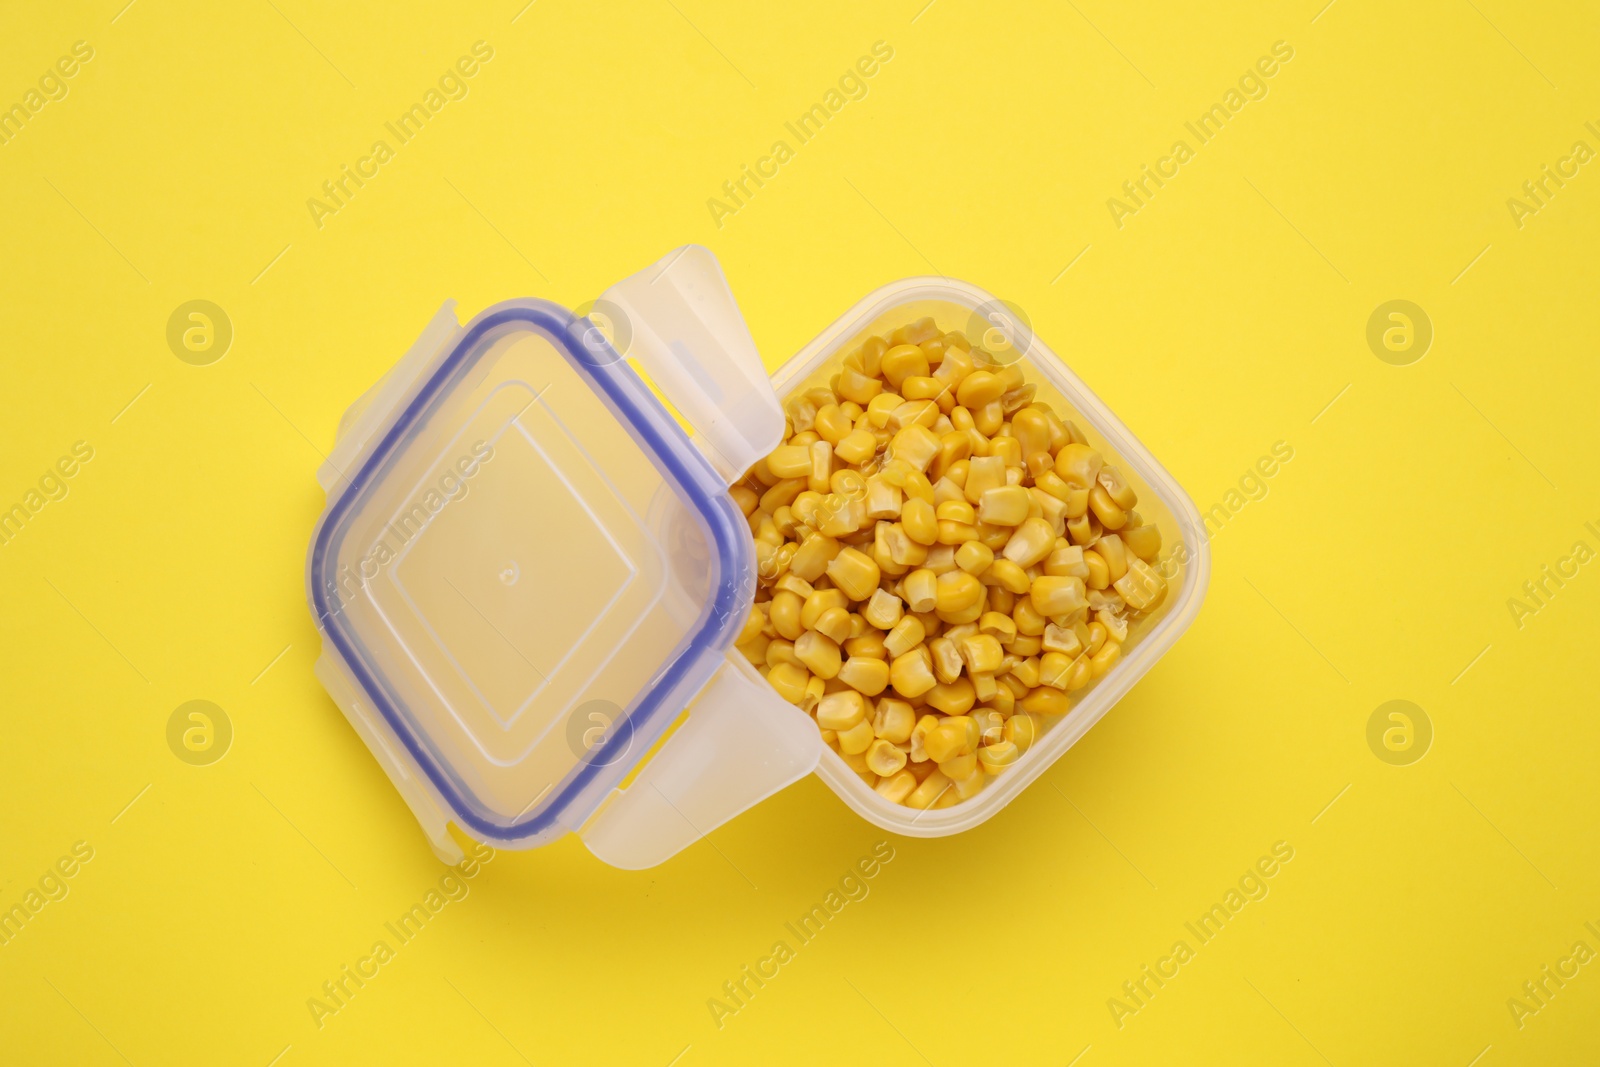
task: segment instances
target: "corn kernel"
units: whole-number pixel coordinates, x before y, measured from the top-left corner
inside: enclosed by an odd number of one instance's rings
[[[1095,542],[1095,549],[1106,561],[1110,581],[1114,583],[1125,575],[1128,568],[1128,555],[1125,544],[1116,533],[1106,533]]]
[[[985,574],[985,578],[1002,589],[1014,595],[1029,593],[1032,580],[1022,567],[1007,558],[996,558],[990,569]]]
[[[937,607],[938,585],[938,577],[932,569],[925,567],[914,571],[904,579],[901,586],[902,596],[910,611],[916,613],[925,613],[933,611]]]
[[[895,658],[890,664],[890,682],[897,693],[906,698],[921,697],[938,684],[933,672],[930,658],[926,646],[921,645]]]
[[[962,727],[945,722],[939,724],[926,734],[923,741],[923,746],[929,758],[936,763],[943,763],[957,755],[966,739],[965,731]]]
[[[1067,678],[1066,691],[1073,692],[1086,686],[1092,678],[1092,659],[1089,655],[1085,654],[1075,659]]]
[[[904,402],[902,397],[895,393],[885,391],[876,395],[867,403],[865,413],[869,423],[875,428],[880,430],[886,428],[891,414],[900,404]]]
[[[790,563],[790,572],[809,582],[814,582],[824,574],[827,565],[842,548],[837,541],[818,533],[812,533],[803,540]]]
[[[838,645],[848,639],[850,632],[850,613],[841,607],[830,607],[817,617],[811,628],[827,637]]]
[[[913,765],[930,761],[925,745],[927,737],[940,725],[942,718],[935,714],[923,714],[918,717],[909,737],[910,758]]]
[[[1018,525],[1003,549],[1003,556],[1020,567],[1026,568],[1043,560],[1054,547],[1055,533],[1045,520],[1037,518],[1028,518]]]
[[[1089,624],[1085,654],[1092,657],[1100,651],[1108,636],[1105,626],[1097,621]]]
[[[1024,458],[1019,442],[1013,437],[1001,436],[993,439],[991,443],[993,455],[1000,457],[1007,468],[1016,468],[1019,478],[1024,464]]]
[[[1063,501],[1037,488],[1030,488],[1026,490],[1029,496],[1030,514],[1044,519],[1055,530],[1063,529],[1066,518],[1065,513],[1066,506]]]
[[[975,689],[971,681],[964,677],[959,677],[951,682],[941,682],[930,689],[925,696],[928,705],[949,715],[961,715],[970,710],[976,703]]]
[[[1018,714],[1014,714],[1006,721],[1003,731],[1004,741],[1013,744],[1021,752],[1025,752],[1036,740],[1039,730],[1039,721],[1030,711]]]
[[[961,656],[970,673],[993,673],[999,670],[1004,654],[998,638],[988,634],[978,633],[963,638],[960,643]]]
[[[1002,646],[1015,638],[1017,633],[1015,621],[1009,615],[998,610],[991,610],[980,617],[978,624],[980,633],[993,636]],[[991,601],[995,595],[991,590]]]
[[[811,596],[805,599],[800,612],[800,623],[805,630],[814,628],[819,618],[827,611],[833,608],[848,609],[849,601],[843,591],[835,588],[815,589]]]
[[[938,539],[940,544],[955,546],[977,540],[978,533],[975,526],[946,520],[938,522]]]
[[[937,404],[928,399],[906,399],[891,412],[884,428],[892,435],[912,426],[933,427],[941,412]]]
[[[908,537],[919,544],[929,546],[936,544],[938,540],[938,526],[935,509],[930,502],[919,498],[910,498],[903,503],[901,514],[901,522]]]
[[[1136,493],[1120,470],[1115,466],[1107,464],[1102,467],[1097,477],[1098,484],[1105,489],[1112,501],[1120,508],[1125,510],[1133,508],[1137,501]]]
[[[759,503],[761,510],[770,513],[782,506],[790,504],[807,485],[803,478],[781,479],[763,493]]]
[[[847,730],[865,720],[868,702],[861,693],[852,689],[844,689],[823,696],[816,706],[815,718],[820,728],[838,731]]]
[[[913,498],[919,499],[931,504],[935,503],[935,495],[932,483],[922,471],[908,468],[903,477],[902,489],[908,499]]]
[[[1089,572],[1085,582],[1087,588],[1101,590],[1108,588],[1111,584],[1110,571],[1105,559],[1096,551],[1092,549],[1086,549],[1083,554],[1084,563]]]
[[[940,396],[947,391],[943,382],[930,375],[913,375],[906,378],[900,383],[900,391],[908,402],[928,400],[937,403]]]
[[[964,446],[956,451],[960,451],[964,457],[970,450],[971,441],[962,435],[954,433],[943,435],[944,447],[939,463],[943,466],[940,480],[946,481],[958,488],[963,487],[971,466],[966,458],[957,458],[945,464],[945,458],[951,451],[950,439],[954,437],[963,437]],[[936,491],[936,505],[938,495]]]
[[[937,637],[928,641],[927,645],[935,676],[941,683],[952,681],[960,675],[962,664],[958,650],[954,642],[946,637]]]
[[[916,777],[909,771],[903,770],[890,777],[881,778],[875,787],[875,791],[891,803],[899,804],[905,802],[918,784]]]
[[[850,657],[839,670],[836,676],[839,680],[868,696],[878,696],[888,686],[890,667],[886,660],[864,657]]]
[[[882,631],[870,628],[863,633],[849,639],[844,643],[843,650],[846,655],[883,660],[887,661],[888,657],[885,641],[885,635]]]
[[[1030,657],[1015,664],[1012,669],[1010,676],[1014,677],[1030,690],[1038,687],[1041,682],[1039,661],[1037,657]]]
[[[739,635],[735,640],[736,645],[753,639],[764,631],[768,623],[767,614],[762,605],[754,606],[747,617]]]
[[[1004,391],[1004,384],[996,375],[984,370],[976,370],[964,377],[957,388],[956,397],[959,403],[970,410],[974,410],[999,399]]]
[[[847,366],[841,370],[837,389],[840,395],[848,400],[860,405],[868,404],[883,389],[883,382],[860,370]]]
[[[863,372],[874,377],[881,375],[881,360],[883,355],[890,346],[883,338],[875,335],[867,338],[857,352]]]
[[[977,758],[985,772],[991,775],[997,775],[1017,761],[1021,754],[1021,749],[1014,743],[1008,740],[1003,740],[978,750]]]
[[[1030,591],[1030,598],[1035,611],[1042,616],[1051,617],[1067,614],[1086,606],[1084,581],[1077,577],[1043,575],[1033,580]]]
[[[838,732],[838,743],[841,754],[858,755],[865,753],[875,740],[870,723],[864,720],[847,729]]]
[[[982,584],[973,575],[958,569],[938,576],[935,597],[935,609],[942,614],[952,614],[961,612],[981,603],[984,593]]]
[[[1164,600],[1167,590],[1167,583],[1157,571],[1142,559],[1135,557],[1127,561],[1128,571],[1114,584],[1117,591],[1132,609],[1143,612],[1153,611]]]
[[[837,588],[852,600],[864,600],[870,597],[877,587],[881,577],[880,567],[870,557],[853,547],[844,547],[827,566],[825,571]]]
[[[936,798],[931,808],[935,810],[951,808],[960,803],[965,798],[961,795],[963,785],[968,786],[968,794],[975,793],[976,789],[970,788],[975,780],[981,783],[984,780],[982,774],[968,779],[964,782],[952,782],[945,792]]]
[[[955,556],[955,562],[959,568],[975,576],[981,576],[994,563],[994,553],[989,547],[976,540],[969,540],[958,547]]]
[[[957,783],[981,771],[976,753],[967,753],[953,756],[946,760],[937,763],[939,770],[949,778]]]
[[[964,754],[975,752],[982,743],[982,728],[978,720],[965,713],[945,718],[945,722],[959,726],[963,731],[965,735],[960,752]]]
[[[741,484],[732,487],[729,491],[730,496],[740,508],[742,514],[748,517],[756,510],[759,504],[759,494],[748,486]]]
[[[811,583],[791,572],[784,575],[774,584],[774,592],[789,592],[798,596],[803,600],[813,594],[815,590]]]
[[[834,454],[845,462],[852,464],[860,464],[873,456],[877,449],[876,439],[870,431],[857,429],[848,434],[834,446]]]
[[[777,448],[767,457],[767,464],[772,473],[783,479],[791,479],[807,477],[811,470],[811,461],[808,449],[802,446],[784,445]]]
[[[1052,624],[1047,626],[1040,646],[1047,652],[1062,654],[1074,659],[1084,650],[1084,646],[1073,629]]]
[[[866,480],[866,514],[869,519],[896,519],[900,517],[902,506],[902,490],[888,482],[880,476],[875,476]]]
[[[881,358],[880,369],[883,376],[894,389],[898,390],[904,380],[909,377],[927,375],[929,366],[926,354],[914,344],[898,344],[885,352]]]
[[[820,407],[815,417],[813,427],[823,442],[832,445],[843,439],[852,429],[852,420],[838,405],[829,403]],[[813,463],[817,454],[813,445]]]
[[[1159,528],[1150,524],[1132,525],[1135,513],[1129,512],[1129,525],[1120,530],[1120,535],[1128,550],[1135,556],[1147,563],[1153,562],[1159,557],[1162,541]]]
[[[833,471],[829,478],[829,494],[836,494],[848,500],[866,496],[866,478],[858,471],[848,466]]]
[[[841,667],[841,659],[839,647],[835,642],[814,630],[807,630],[795,641],[795,654],[812,673],[825,680],[836,677]]]
[[[883,546],[893,566],[900,569],[897,573],[903,573],[905,568],[917,567],[926,562],[928,551],[928,547],[918,543],[908,536],[902,523],[882,523],[881,537]]]
[[[1039,657],[1038,684],[1065,691],[1067,687],[1067,680],[1075,658],[1059,652],[1047,652]]]
[[[1073,577],[1080,579],[1088,579],[1089,571],[1084,559],[1084,548],[1076,545],[1062,545],[1058,538],[1057,546],[1046,558],[1042,564],[1046,575]]]
[[[1042,636],[1051,623],[1049,619],[1039,615],[1033,608],[1031,599],[1020,599],[1013,611],[1012,618],[1018,628],[1019,636],[1012,644],[1011,651],[1016,656],[1030,656],[1036,654],[1042,646]]]
[[[919,472],[925,471],[933,459],[940,451],[940,442],[938,437],[929,429],[919,424],[912,424],[896,433],[890,443],[890,450],[894,458],[905,462]]]
[[[936,545],[930,548],[924,569],[930,570],[936,577],[949,573],[958,569],[954,560],[955,546],[949,545]]]
[[[1056,473],[1071,486],[1088,489],[1096,484],[1096,479],[1103,464],[1103,458],[1099,452],[1083,444],[1072,443],[1064,446],[1056,456]]]
[[[864,498],[850,498],[838,493],[830,493],[819,507],[818,516],[820,523],[819,532],[830,537],[843,538],[860,530],[867,523]]]
[[[1015,527],[1028,518],[1030,501],[1029,491],[1018,485],[1005,485],[998,487],[986,489],[981,496],[978,515],[984,522],[996,525]]]
[[[924,810],[930,808],[954,787],[949,778],[936,769],[926,778],[904,799],[905,806]]]
[[[777,666],[782,663],[787,663],[802,667],[804,666],[795,654],[793,643],[780,639],[773,639],[766,645],[765,663],[769,668]]]
[[[1127,640],[1129,631],[1129,624],[1126,618],[1107,609],[1103,608],[1095,612],[1095,620],[1106,628],[1108,635],[1108,640],[1121,644]]]
[[[879,739],[871,742],[866,752],[866,760],[868,768],[880,776],[888,776],[896,774],[903,769],[907,761],[907,754],[888,741]]]
[[[1089,505],[1091,510],[1107,530],[1119,530],[1126,522],[1126,513],[1112,499],[1104,487],[1097,484],[1089,492]]]
[[[873,728],[876,736],[892,743],[901,744],[908,742],[916,720],[915,712],[909,702],[889,697],[881,697],[878,702],[873,722]]]
[[[979,707],[968,714],[978,726],[979,747],[998,743],[1002,738],[1005,719],[998,711],[987,707]]]
[[[1028,695],[1021,700],[1020,705],[1024,710],[1032,714],[1055,716],[1064,714],[1070,709],[1071,699],[1064,690],[1046,686],[1041,686],[1030,691]]]
[[[972,526],[976,521],[976,515],[972,506],[956,494],[953,499],[948,499],[936,506],[936,518],[941,522],[953,522]]]
[[[785,590],[775,594],[769,607],[769,619],[776,632],[784,638],[791,641],[798,639],[804,628],[801,621],[803,599],[794,592]]]
[[[1090,660],[1090,672],[1092,678],[1099,678],[1108,672],[1121,655],[1121,645],[1115,641],[1107,640],[1097,653]]]
[[[1002,457],[990,454],[979,454],[975,449],[974,458],[969,460],[967,479],[963,486],[963,494],[969,503],[975,506],[980,504],[985,493],[1007,485],[1004,461]],[[980,439],[987,441],[978,434]]]
[[[884,640],[885,651],[892,660],[917,647],[924,639],[927,633],[923,624],[916,616],[906,615],[889,631]]]
[[[811,468],[807,475],[807,488],[813,492],[824,494],[829,491],[833,460],[832,445],[829,440],[820,440],[809,446]]]
[[[806,691],[806,685],[810,676],[804,667],[787,663],[780,663],[772,668],[767,675],[767,680],[783,699],[792,704],[798,705],[803,701]]]
[[[900,622],[903,615],[903,604],[900,598],[881,589],[876,589],[872,594],[870,600],[862,613],[863,618],[871,625],[881,630],[890,630]]]

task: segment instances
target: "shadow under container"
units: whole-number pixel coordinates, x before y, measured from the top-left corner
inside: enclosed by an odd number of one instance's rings
[[[909,279],[875,291],[769,377],[713,255],[691,245],[607,290],[587,319],[537,299],[502,302],[461,326],[448,303],[402,360],[345,413],[337,445],[318,474],[328,498],[306,561],[308,600],[323,640],[317,675],[412,809],[437,855],[451,863],[463,856],[456,833],[504,848],[535,848],[575,831],[597,857],[624,869],[653,866],[788,784],[814,772],[867,821],[905,836],[944,836],[989,819],[1085,733],[1174,643],[1198,611],[1209,572],[1208,549],[1194,505],[1146,449],[1053,353],[1029,335],[1017,346],[1039,394],[1122,470],[1139,495],[1141,515],[1161,529],[1168,598],[1125,644],[1123,657],[1007,771],[976,797],[947,809],[915,811],[882,799],[826,747],[809,716],[781,699],[733,646],[757,590],[753,540],[727,489],[783,438],[782,396],[829,378],[833,367],[864,340],[926,316],[964,324],[1001,307],[988,293],[949,279]]]

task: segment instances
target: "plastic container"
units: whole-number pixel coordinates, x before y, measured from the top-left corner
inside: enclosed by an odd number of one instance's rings
[[[460,327],[448,303],[398,365],[349,409],[319,479],[329,497],[308,553],[308,599],[324,642],[316,673],[410,805],[438,856],[453,863],[463,854],[449,828],[500,847],[533,848],[575,831],[597,857],[622,868],[650,867],[814,769],[851,808],[876,825],[904,835],[940,837],[988,819],[1087,731],[1175,641],[1197,613],[1209,573],[1208,549],[1194,505],[1135,437],[1046,347],[1025,333],[1019,340],[1031,381],[1130,477],[1145,515],[1163,530],[1162,563],[1172,588],[1163,607],[1131,636],[1123,658],[1010,769],[974,798],[948,809],[917,811],[881,799],[825,747],[810,717],[779,697],[732,646],[752,603],[757,578],[749,529],[726,489],[782,439],[781,396],[819,376],[866,336],[932,314],[941,324],[983,319],[1002,306],[982,290],[945,279],[907,279],[872,293],[769,378],[714,256],[690,245],[606,291],[588,320],[536,299],[503,302]]]

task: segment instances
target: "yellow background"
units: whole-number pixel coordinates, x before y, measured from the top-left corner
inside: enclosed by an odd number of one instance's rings
[[[871,8],[656,0],[606,9],[554,0],[320,7],[305,0],[12,4],[0,42],[0,104],[17,100],[80,38],[96,55],[0,154],[1,504],[9,508],[79,439],[96,455],[0,554],[5,691],[0,752],[0,907],[8,908],[80,839],[95,856],[0,954],[0,1061],[19,1063],[865,1063],[1567,1064],[1593,1062],[1600,1037],[1600,964],[1590,963],[1519,1030],[1505,1002],[1600,924],[1595,705],[1600,566],[1590,563],[1519,629],[1505,603],[1600,523],[1594,344],[1600,164],[1591,162],[1519,230],[1505,201],[1600,123],[1594,6],[1478,0],[1193,5],[904,3]],[[936,269],[1011,298],[1207,510],[1280,440],[1295,456],[1215,537],[1211,590],[1194,628],[1113,713],[1001,816],[958,839],[901,841],[871,887],[719,1030],[706,1005],[883,836],[809,778],[657,869],[630,874],[601,865],[573,837],[535,853],[504,854],[320,1030],[305,1003],[444,874],[395,791],[311,674],[317,639],[303,599],[303,555],[322,497],[313,476],[344,408],[400,356],[445,298],[467,315],[501,299],[535,294],[573,306],[686,241],[717,252],[768,363],[775,366],[872,287]],[[304,203],[481,38],[495,57],[343,210],[316,228]],[[1106,1004],[1279,840],[1296,850],[1269,888],[1119,1030]],[[1295,57],[1147,206],[1117,228],[1105,204],[1280,39]],[[868,87],[720,229],[705,204],[880,39],[895,50]],[[1420,363],[1390,367],[1366,347],[1367,316],[1394,297],[1425,308],[1437,335]],[[172,309],[201,297],[227,310],[236,339],[214,366],[180,363],[164,341]],[[1421,762],[1391,767],[1367,748],[1367,717],[1391,698],[1424,708],[1437,736]],[[214,700],[234,723],[232,751],[206,768],[179,762],[164,735],[173,708]]]

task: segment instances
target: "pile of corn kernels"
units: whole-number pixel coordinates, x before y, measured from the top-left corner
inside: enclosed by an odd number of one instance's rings
[[[1018,362],[1002,365],[960,333],[944,333],[927,317],[883,337],[873,336],[848,357],[828,386],[805,389],[788,399],[785,441],[731,490],[753,532],[760,579],[755,604],[737,645],[780,695],[813,716],[827,745],[884,799],[919,809],[950,807],[973,796],[1018,759],[1083,690],[1115,665],[1132,626],[1161,605],[1168,587],[1153,565],[1161,550],[1161,533],[1135,510],[1135,491],[1072,424],[1038,401]]]

